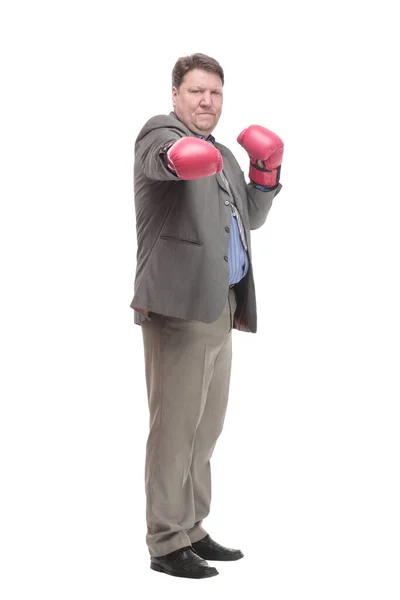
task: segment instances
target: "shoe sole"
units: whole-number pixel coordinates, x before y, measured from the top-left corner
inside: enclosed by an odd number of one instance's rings
[[[208,573],[201,576],[200,577],[195,575],[185,574],[173,573],[164,569],[161,565],[154,564],[150,564],[150,568],[153,570],[169,575],[177,577],[189,578],[200,579],[212,577],[219,574],[220,573],[216,570],[213,572]]]

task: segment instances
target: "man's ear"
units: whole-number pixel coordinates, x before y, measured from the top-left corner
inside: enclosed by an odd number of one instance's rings
[[[172,88],[172,101],[174,108],[176,105],[176,97],[178,92],[176,87],[174,85]]]

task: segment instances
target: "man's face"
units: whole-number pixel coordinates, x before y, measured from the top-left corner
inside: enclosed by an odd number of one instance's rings
[[[172,99],[175,113],[180,120],[193,132],[207,137],[211,133],[218,123],[222,110],[223,94],[222,81],[218,74],[209,72],[199,69],[193,69],[186,74],[179,88],[173,86],[172,91]]]

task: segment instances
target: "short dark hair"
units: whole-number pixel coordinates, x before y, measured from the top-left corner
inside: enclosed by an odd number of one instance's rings
[[[176,62],[172,72],[172,85],[179,89],[185,76],[190,70],[197,69],[215,73],[220,76],[223,86],[224,84],[224,73],[222,68],[216,59],[201,53],[196,53],[189,56],[181,57]]]

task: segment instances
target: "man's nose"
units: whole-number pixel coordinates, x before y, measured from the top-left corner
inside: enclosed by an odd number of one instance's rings
[[[201,104],[206,106],[210,106],[211,104],[211,96],[210,92],[204,92],[201,99]]]

